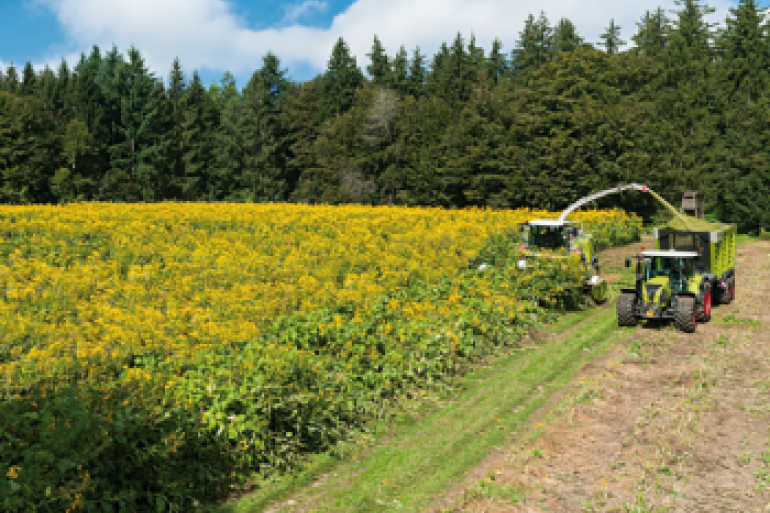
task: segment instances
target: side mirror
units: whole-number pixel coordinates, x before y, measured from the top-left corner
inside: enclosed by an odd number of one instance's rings
[[[625,261],[625,267],[627,268],[631,267],[631,260],[628,258],[626,258]]]

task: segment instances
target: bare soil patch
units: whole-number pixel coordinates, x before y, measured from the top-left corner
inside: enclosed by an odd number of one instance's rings
[[[689,512],[735,511],[739,512],[770,511],[770,332],[770,315],[766,306],[770,303],[770,242],[756,242],[738,249],[737,301],[714,309],[712,322],[699,325],[695,334],[682,334],[669,325],[652,325],[630,332],[624,343],[584,367],[579,378],[534,419],[529,441],[515,441],[471,471],[455,490],[447,490],[446,501],[436,505],[436,511],[513,512],[565,511],[638,512],[656,511]],[[625,257],[649,241],[634,246],[601,253],[601,264],[612,267],[622,266]]]

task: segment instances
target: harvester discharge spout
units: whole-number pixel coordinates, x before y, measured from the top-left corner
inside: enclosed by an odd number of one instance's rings
[[[618,193],[627,190],[636,190],[644,192],[651,192],[649,188],[645,185],[633,183],[629,184],[620,184],[616,187],[595,193],[591,195],[582,198],[563,211],[558,219],[559,222],[564,222],[569,214],[586,204],[608,195]]]

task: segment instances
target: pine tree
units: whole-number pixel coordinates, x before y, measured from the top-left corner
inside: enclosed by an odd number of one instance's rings
[[[389,81],[390,67],[387,54],[378,37],[375,34],[371,53],[366,54],[372,63],[366,68],[367,72],[371,78],[372,83],[379,86],[386,86]]]
[[[355,93],[364,83],[364,77],[357,65],[355,57],[351,56],[347,45],[341,36],[334,46],[326,71],[323,76],[322,84],[320,114],[323,120],[345,113],[352,107]]]
[[[621,47],[626,45],[625,41],[621,40],[620,35],[621,26],[615,25],[614,19],[611,19],[610,24],[605,33],[601,34],[600,36],[603,41],[600,45],[604,47],[606,52],[610,55],[616,55]]]

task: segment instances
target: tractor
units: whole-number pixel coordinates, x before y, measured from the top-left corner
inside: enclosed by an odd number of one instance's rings
[[[679,330],[690,333],[695,331],[698,322],[710,321],[712,303],[729,303],[735,297],[735,247],[736,225],[722,225],[712,232],[654,228],[653,235],[656,241],[656,250],[643,251],[636,258],[635,289],[622,289],[617,304],[617,317],[619,326],[636,326],[642,319],[672,319]],[[632,265],[631,259],[626,259],[626,268]]]

